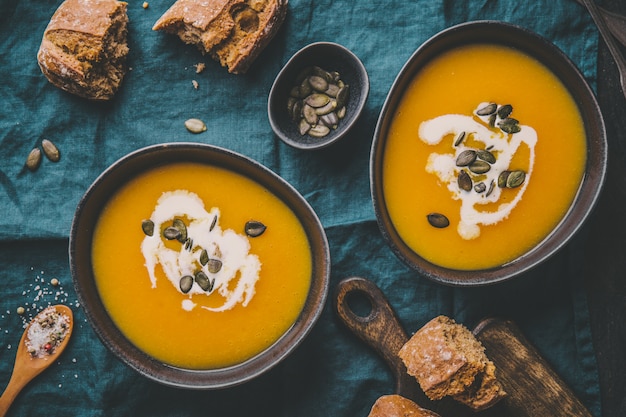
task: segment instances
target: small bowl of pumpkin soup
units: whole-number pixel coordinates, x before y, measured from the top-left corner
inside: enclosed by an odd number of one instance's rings
[[[301,195],[283,179],[262,165],[240,154],[218,147],[194,143],[171,143],[142,148],[120,159],[97,178],[79,203],[72,226],[69,247],[71,271],[77,294],[88,320],[101,340],[118,358],[144,376],[170,386],[198,389],[223,388],[243,383],[269,370],[289,355],[305,338],[321,314],[327,292],[330,264],[328,244],[318,217]]]
[[[440,283],[458,286],[486,285],[510,279],[540,264],[566,245],[592,211],[603,184],[606,171],[607,145],[603,119],[593,93],[585,79],[569,58],[548,40],[524,28],[496,21],[477,21],[454,26],[435,35],[418,48],[399,73],[384,103],[376,128],[371,151],[370,174],[373,202],[380,229],[388,244],[397,256],[421,275]]]

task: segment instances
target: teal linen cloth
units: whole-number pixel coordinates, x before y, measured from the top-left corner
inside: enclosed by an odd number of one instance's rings
[[[355,275],[371,279],[384,291],[409,335],[437,314],[446,314],[471,327],[486,315],[512,318],[596,416],[600,415],[599,387],[582,276],[584,230],[566,247],[546,263],[511,282],[486,288],[464,289],[445,287],[427,281],[401,263],[385,244],[376,224],[369,191],[369,151],[378,114],[394,78],[417,47],[437,32],[455,24],[473,20],[498,19],[526,27],[550,39],[572,59],[593,87],[596,81],[597,31],[583,9],[571,0],[532,0],[524,2],[497,0],[364,1],[290,0],[288,17],[278,34],[245,75],[233,75],[173,36],[151,31],[152,25],[173,1],[151,0],[145,10],[141,0],[128,1],[130,69],[117,96],[109,103],[92,103],[59,90],[46,81],[37,66],[36,55],[45,27],[61,0],[1,0],[0,11],[0,388],[8,381],[23,322],[46,304],[62,302],[73,307],[77,325],[70,345],[58,362],[23,391],[9,412],[9,416],[207,416],[365,416],[378,396],[393,392],[394,382],[383,361],[342,327],[333,314],[330,301],[308,339],[279,366],[252,382],[230,389],[208,392],[175,389],[147,380],[124,365],[103,346],[86,321],[72,286],[67,254],[68,236],[74,211],[83,193],[102,171],[126,153],[156,143],[192,141],[222,146],[255,159],[288,180],[310,203],[326,228],[332,257],[331,291],[340,279]],[[363,61],[369,73],[371,88],[368,103],[356,129],[344,142],[323,151],[305,152],[287,147],[273,135],[266,113],[267,96],[275,75],[294,52],[314,41],[333,41],[348,47]],[[55,164],[44,159],[37,172],[31,173],[23,167],[27,154],[46,137],[61,148],[61,161]],[[192,116],[205,120],[209,130],[196,136],[186,131],[183,122]],[[206,71],[196,75],[195,64],[206,62]],[[15,311],[20,304],[28,309],[22,318]],[[51,286],[50,278],[58,278],[60,286]]]

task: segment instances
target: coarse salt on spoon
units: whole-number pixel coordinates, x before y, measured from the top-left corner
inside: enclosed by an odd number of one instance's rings
[[[18,345],[13,373],[5,390],[0,399],[0,417],[4,416],[23,387],[52,364],[61,354],[69,342],[73,327],[73,315],[71,309],[64,305],[55,305],[42,310],[38,315],[34,317],[25,330]]]

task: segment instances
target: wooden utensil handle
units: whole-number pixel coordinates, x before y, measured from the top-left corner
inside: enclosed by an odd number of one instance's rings
[[[400,349],[406,342],[408,338],[397,317],[381,290],[369,280],[358,277],[351,277],[343,280],[337,285],[334,300],[335,311],[342,323],[383,358],[393,374],[396,382],[396,392],[413,399],[426,398],[415,379],[407,374],[405,366],[397,354]],[[350,306],[350,298],[353,296],[365,297],[371,306],[369,313],[364,316],[355,313]]]

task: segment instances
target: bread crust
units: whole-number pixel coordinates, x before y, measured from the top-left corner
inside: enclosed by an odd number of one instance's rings
[[[422,408],[412,401],[402,396],[396,394],[381,396],[373,405],[368,417],[440,417],[438,414],[426,409]]]
[[[398,354],[407,368],[407,372],[416,378],[422,389],[431,400],[438,400],[448,395],[476,410],[488,408],[504,397],[506,393],[496,378],[496,367],[487,357],[482,345],[468,329],[446,316],[438,316],[430,321],[411,337],[400,350]]]
[[[186,43],[196,45],[203,54],[209,54],[231,73],[240,74],[247,72],[253,62],[276,34],[285,19],[288,7],[288,0],[178,0],[154,23],[153,30],[175,34]]]
[[[42,72],[52,84],[73,94],[93,100],[109,100],[114,96],[126,72],[125,61],[128,51],[126,40],[126,27],[128,20],[126,13],[127,3],[115,0],[65,0],[57,9],[46,28],[37,55],[38,64]]]

